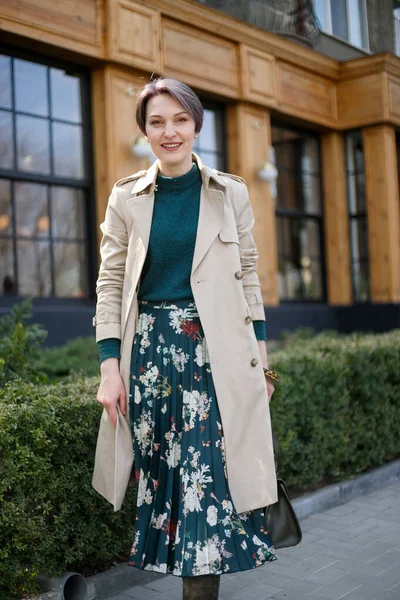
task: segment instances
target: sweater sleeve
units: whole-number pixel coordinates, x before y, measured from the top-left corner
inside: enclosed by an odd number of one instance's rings
[[[266,341],[267,340],[266,331],[265,321],[261,320],[253,320],[253,325],[255,333],[257,340],[262,340]]]
[[[97,345],[99,353],[99,357],[100,363],[109,358],[115,358],[120,359],[120,340],[117,338],[108,338],[97,342]]]

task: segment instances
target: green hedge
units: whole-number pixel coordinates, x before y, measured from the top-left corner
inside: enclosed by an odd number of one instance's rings
[[[271,355],[271,367],[282,374],[282,383],[278,386],[271,402],[272,421],[280,444],[285,466],[285,476],[290,486],[303,489],[312,487],[327,479],[342,479],[381,465],[400,456],[399,424],[400,420],[400,330],[385,334],[375,335],[353,335],[342,338],[320,335],[313,341],[301,344],[295,344],[291,350],[279,351]]]
[[[54,575],[66,569],[82,571],[92,568],[99,568],[122,553],[126,555],[133,540],[134,518],[134,489],[130,489],[122,511],[114,513],[112,507],[93,490],[91,484],[96,439],[101,411],[95,400],[98,378],[68,381],[54,385],[40,386],[20,380],[13,381],[0,390],[0,598],[7,599],[34,590],[34,577],[39,573]]]
[[[35,369],[45,375],[49,381],[57,381],[67,376],[81,374],[85,376],[92,377],[99,374],[99,357],[96,343],[95,336],[89,337],[79,337],[71,340],[62,346],[42,349],[39,355],[35,358],[34,363]]]

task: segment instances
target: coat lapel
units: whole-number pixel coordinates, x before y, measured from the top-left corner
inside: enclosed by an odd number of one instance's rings
[[[147,170],[146,174],[135,182],[132,187],[130,197],[127,202],[130,210],[133,216],[134,224],[138,232],[140,240],[142,241],[145,253],[147,253],[150,235],[154,204],[154,194],[155,182],[158,172],[157,161],[151,168]]]
[[[224,211],[224,196],[226,185],[222,178],[213,170],[203,165],[199,157],[194,154],[194,159],[197,163],[201,172],[202,180],[199,217],[192,267],[192,273],[194,273],[217,236],[222,226]]]

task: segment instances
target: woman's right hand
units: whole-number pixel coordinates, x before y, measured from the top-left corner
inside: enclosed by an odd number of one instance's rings
[[[110,358],[103,361],[100,366],[101,376],[101,380],[97,394],[97,400],[106,410],[115,429],[117,421],[117,404],[118,404],[123,415],[126,415],[126,393],[123,381],[119,371],[118,360],[117,358]]]

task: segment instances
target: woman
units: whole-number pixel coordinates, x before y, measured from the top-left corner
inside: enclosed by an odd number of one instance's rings
[[[246,570],[276,559],[262,509],[277,500],[268,400],[274,388],[263,376],[267,363],[264,311],[256,269],[257,253],[252,235],[253,215],[244,180],[205,167],[191,149],[203,122],[203,107],[194,92],[186,85],[173,79],[159,79],[146,85],[138,97],[136,118],[139,127],[146,136],[158,161],[149,169],[115,183],[102,227],[101,264],[97,287],[98,298],[95,322],[101,362],[101,380],[97,399],[104,407],[99,436],[93,485],[118,509],[122,503],[134,455],[138,489],[136,527],[129,564],[143,569],[183,576],[183,599],[218,598],[220,574]]]

